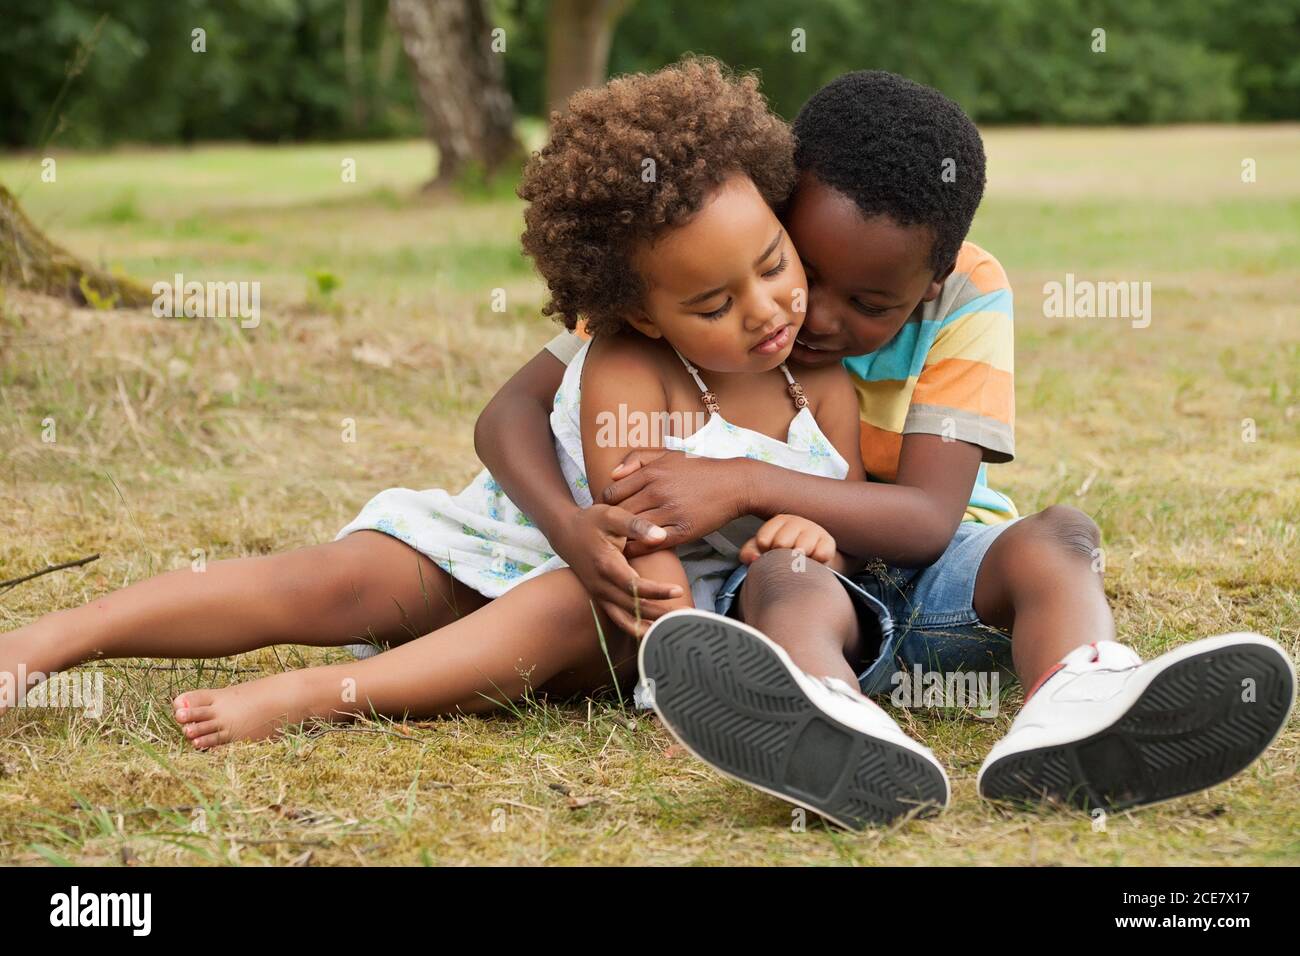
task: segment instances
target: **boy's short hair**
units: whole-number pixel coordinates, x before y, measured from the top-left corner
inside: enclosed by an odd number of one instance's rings
[[[937,274],[946,271],[955,261],[982,198],[985,182],[985,156],[979,131],[963,110],[939,91],[886,71],[856,71],[840,76],[815,93],[801,109],[794,122],[796,165],[852,199],[864,216],[886,215],[902,226],[926,225],[934,232],[931,264]]]
[[[691,57],[652,73],[624,76],[572,96],[566,113],[553,115],[550,141],[526,163],[518,195],[528,202],[522,244],[546,282],[551,296],[543,314],[560,316],[566,327],[573,330],[581,317],[592,336],[621,330],[631,310],[641,307],[646,288],[632,260],[637,246],[686,221],[702,207],[707,196],[731,174],[747,174],[768,204],[775,208],[787,198],[794,184],[793,139],[788,125],[769,110],[753,75],[734,76],[713,59]]]

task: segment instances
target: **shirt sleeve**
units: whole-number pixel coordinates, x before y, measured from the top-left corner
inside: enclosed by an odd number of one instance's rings
[[[569,365],[584,345],[584,340],[574,333],[568,332],[562,332],[546,343],[545,348],[564,364]]]
[[[944,319],[924,360],[902,432],[932,434],[981,446],[983,462],[1006,463],[1014,458],[1014,410],[1012,294],[1008,285],[971,298]]]

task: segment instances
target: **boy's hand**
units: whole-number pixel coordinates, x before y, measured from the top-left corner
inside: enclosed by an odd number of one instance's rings
[[[616,505],[664,529],[668,536],[657,542],[629,541],[627,553],[634,556],[696,540],[715,531],[740,516],[748,513],[745,459],[709,459],[661,449],[638,449],[629,453],[612,472],[613,483],[605,489],[603,500],[607,505]]]
[[[628,633],[636,633],[637,607],[639,598],[639,616],[643,621],[656,619],[668,609],[655,602],[682,596],[681,586],[641,578],[631,566],[624,554],[624,548],[630,541],[643,543],[647,552],[661,547],[666,539],[666,532],[649,521],[622,508],[601,504],[594,504],[579,512],[566,528],[562,541],[554,542],[557,552],[569,565],[597,604],[616,625]]]
[[[814,522],[796,515],[778,514],[764,523],[754,537],[750,538],[740,550],[740,560],[747,565],[768,551],[780,549],[797,549],[809,558],[824,564],[832,564],[837,552],[835,540],[824,528]]]

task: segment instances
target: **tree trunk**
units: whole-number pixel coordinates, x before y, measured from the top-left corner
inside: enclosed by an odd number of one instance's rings
[[[565,111],[569,96],[581,89],[597,86],[605,81],[614,26],[630,4],[630,0],[551,0],[547,26],[547,51],[546,84],[547,114]]]
[[[352,123],[355,131],[364,129],[367,119],[367,105],[362,74],[363,68],[363,18],[362,0],[345,0],[344,9],[342,55]]]
[[[91,267],[48,239],[26,216],[13,195],[0,185],[0,285],[15,287],[72,300],[78,304],[109,308],[143,306],[151,303],[154,297],[148,289],[131,279],[113,275]]]
[[[428,187],[446,186],[476,165],[487,176],[521,157],[522,150],[513,130],[514,109],[504,78],[504,53],[494,52],[486,0],[390,0],[389,11],[415,75],[428,133],[439,153],[437,175]]]

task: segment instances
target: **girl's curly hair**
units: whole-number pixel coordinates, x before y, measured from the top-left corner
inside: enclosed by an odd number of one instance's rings
[[[793,140],[788,124],[769,110],[753,75],[733,75],[712,58],[691,57],[652,73],[622,76],[599,88],[580,91],[570,99],[566,114],[553,114],[550,142],[527,162],[517,195],[528,202],[522,245],[547,283],[551,297],[543,312],[558,317],[573,330],[581,317],[592,336],[622,329],[627,313],[640,305],[645,289],[632,258],[637,246],[686,221],[701,208],[709,193],[730,174],[745,173],[774,210],[785,201],[794,185]]]

